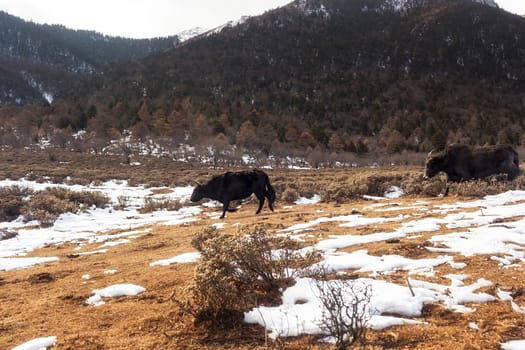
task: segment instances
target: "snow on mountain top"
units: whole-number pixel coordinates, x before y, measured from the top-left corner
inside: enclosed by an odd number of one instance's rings
[[[234,27],[247,21],[252,16],[242,16],[242,17],[236,20],[229,21],[223,25],[213,29],[208,32],[209,33],[211,34],[220,32],[221,31],[225,28],[230,27]]]
[[[492,7],[499,8],[499,5],[493,0],[473,0],[476,2],[487,5]]]
[[[204,28],[200,27],[196,27],[194,28],[188,29],[181,32],[177,33],[177,37],[179,38],[180,42],[183,42],[203,34],[207,32],[209,29]]]

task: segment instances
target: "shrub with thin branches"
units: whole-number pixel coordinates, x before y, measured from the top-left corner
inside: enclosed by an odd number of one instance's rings
[[[32,198],[27,201],[22,210],[22,212],[26,220],[38,220],[43,226],[48,226],[52,225],[59,215],[68,212],[76,212],[76,208],[74,204],[62,198],[57,197],[45,191],[42,191],[35,194]]]
[[[285,203],[294,203],[300,196],[297,190],[293,188],[289,187],[287,187],[283,192],[279,198],[279,199]]]
[[[69,212],[75,213],[80,210],[84,210],[94,206],[97,207],[105,207],[109,202],[109,198],[99,192],[88,192],[90,191],[78,192],[72,191],[62,188],[53,187],[37,192],[25,201],[20,211],[26,220],[36,220],[45,226],[52,225],[61,214]]]
[[[180,201],[172,200],[168,199],[162,200],[158,200],[148,197],[144,198],[144,204],[139,210],[140,213],[150,213],[154,211],[161,210],[171,210],[175,211],[181,209],[183,205],[182,205]]]
[[[271,235],[261,226],[249,227],[245,226],[240,228],[239,232],[242,236],[239,242],[233,247],[232,252],[242,271],[249,284],[257,286],[261,290],[271,295],[276,293],[282,288],[292,283],[294,278],[298,277],[303,273],[303,269],[319,259],[319,255],[314,251],[302,251],[300,243],[287,237]]]
[[[188,291],[189,296],[186,300],[178,302],[183,312],[193,315],[195,323],[207,322],[212,329],[234,326],[242,321],[243,312],[255,306],[265,302],[270,303],[275,302],[282,288],[291,285],[295,276],[318,259],[316,253],[305,253],[299,250],[298,243],[290,239],[277,237],[269,234],[261,227],[249,228],[241,228],[238,235],[231,235],[220,233],[213,227],[208,227],[195,235],[192,244],[201,254],[201,258],[195,270],[194,280]]]
[[[328,279],[328,274],[324,268],[317,272],[316,287],[316,292],[322,307],[322,314],[319,324],[321,330],[332,337],[335,342],[336,349],[343,350],[358,343],[364,343],[371,314],[370,304],[372,296],[372,286],[362,280],[348,279]]]
[[[22,209],[25,203],[24,198],[31,195],[33,192],[30,188],[14,185],[16,186],[2,187],[0,189],[0,198],[3,198],[0,202],[0,221],[11,221],[15,219],[22,214]]]

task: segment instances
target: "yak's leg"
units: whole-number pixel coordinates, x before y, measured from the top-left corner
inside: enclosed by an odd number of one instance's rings
[[[259,201],[259,205],[257,210],[256,213],[257,214],[259,214],[260,213],[264,203],[265,198],[263,194],[261,193],[255,193],[256,196]]]
[[[225,201],[223,204],[223,211],[221,217],[220,215],[220,219],[223,219],[225,216],[226,211],[229,209],[229,201]]]
[[[271,201],[269,196],[265,196],[268,198],[268,206],[273,213],[274,209]]]

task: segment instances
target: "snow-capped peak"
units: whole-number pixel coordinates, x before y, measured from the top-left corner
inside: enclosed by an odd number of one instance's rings
[[[229,21],[223,25],[220,26],[211,30],[210,33],[217,33],[221,31],[225,28],[230,27],[234,27],[238,25],[242,24],[248,20],[252,16],[242,16],[238,19]]]
[[[200,35],[208,31],[209,30],[201,27],[196,27],[194,28],[188,29],[183,31],[176,34],[180,41],[181,42],[183,42]]]
[[[499,5],[495,2],[497,1],[491,0],[473,0],[476,2],[487,5],[492,7],[499,8]]]

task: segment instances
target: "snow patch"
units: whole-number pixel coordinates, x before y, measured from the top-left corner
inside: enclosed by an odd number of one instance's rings
[[[298,205],[315,204],[320,202],[321,200],[321,199],[320,195],[316,194],[309,199],[304,197],[302,197],[298,198],[294,203]]]
[[[97,289],[92,291],[93,295],[87,299],[87,304],[95,306],[100,306],[106,303],[101,299],[105,297],[107,298],[125,296],[132,296],[137,295],[147,290],[140,286],[132,284],[117,284],[101,289]]]
[[[57,338],[56,336],[53,336],[49,337],[37,338],[20,345],[12,349],[13,350],[44,350],[55,345]]]
[[[60,259],[57,257],[32,257],[30,258],[0,258],[0,271],[7,271],[15,269],[33,267],[34,265],[41,264],[58,261]]]
[[[161,260],[150,263],[150,266],[167,266],[176,263],[190,263],[197,262],[200,258],[201,257],[200,253],[196,252],[189,252],[191,253],[187,253],[181,254],[172,258],[168,259]]]

